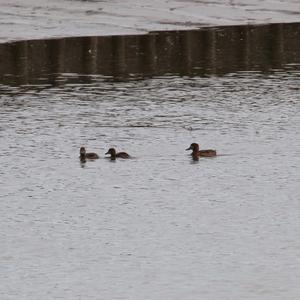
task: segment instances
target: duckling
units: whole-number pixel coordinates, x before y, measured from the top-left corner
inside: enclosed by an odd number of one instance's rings
[[[192,143],[189,148],[185,149],[188,150],[192,150],[191,156],[195,159],[199,157],[213,157],[217,155],[216,150],[209,149],[205,150],[199,150],[199,145],[196,143]]]
[[[97,159],[100,157],[95,153],[89,152],[91,153],[86,153],[86,151],[85,147],[81,147],[80,150],[80,159],[81,161],[85,161],[86,159],[90,159],[92,160]]]
[[[111,160],[115,160],[117,158],[121,158],[125,159],[130,158],[130,155],[125,152],[118,152],[118,154],[114,148],[110,148],[105,155],[109,154],[111,155],[110,159],[111,157]]]

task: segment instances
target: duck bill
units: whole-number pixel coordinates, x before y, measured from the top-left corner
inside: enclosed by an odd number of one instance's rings
[[[192,148],[190,147],[184,150],[187,150],[185,151],[192,150]]]
[[[111,153],[107,152],[104,154],[107,155]]]

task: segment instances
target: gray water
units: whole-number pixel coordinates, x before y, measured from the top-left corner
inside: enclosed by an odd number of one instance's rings
[[[133,77],[122,80],[99,74],[55,73],[55,83],[37,77],[37,83],[16,84],[15,76],[10,84],[2,84],[0,100],[0,173],[1,177],[0,204],[0,267],[0,299],[220,299],[299,299],[300,258],[299,167],[300,145],[299,141],[300,109],[299,104],[300,60],[285,64],[278,69],[258,70],[239,70],[219,74],[195,75],[161,74],[142,79]],[[198,142],[202,148],[216,148],[219,155],[214,158],[202,158],[195,162],[185,150],[193,142]],[[103,157],[110,146],[131,154],[133,159],[112,161]],[[79,148],[83,145],[102,156],[99,160],[79,163]]]

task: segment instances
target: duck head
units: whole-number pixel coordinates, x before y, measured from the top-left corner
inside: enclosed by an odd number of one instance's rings
[[[116,155],[116,150],[114,148],[110,148],[105,154],[105,155],[109,154],[113,157],[117,156]]]
[[[85,156],[86,152],[86,151],[85,147],[81,147],[80,150],[80,156]]]
[[[191,151],[195,152],[199,151],[199,145],[196,143],[192,143],[189,148],[185,149],[188,150],[193,150]]]

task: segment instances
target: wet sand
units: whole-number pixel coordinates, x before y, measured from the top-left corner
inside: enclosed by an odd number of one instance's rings
[[[155,0],[151,1],[143,0],[127,0],[103,1],[91,0],[87,1],[73,0],[55,0],[51,1],[43,0],[14,0],[10,1],[0,0],[0,43],[21,40],[76,36],[93,36],[116,35],[144,34],[152,31],[194,29],[208,26],[254,24],[281,23],[300,22],[300,1],[292,0],[268,0],[264,1],[254,0],[249,1],[243,0],[219,0],[195,1]]]

